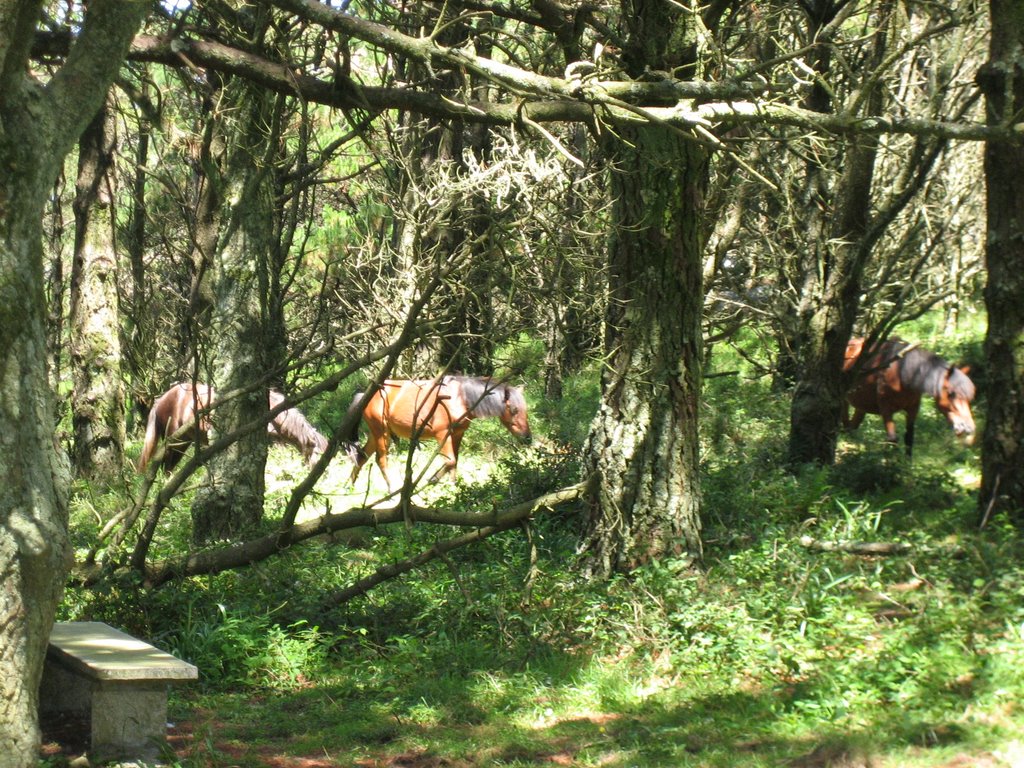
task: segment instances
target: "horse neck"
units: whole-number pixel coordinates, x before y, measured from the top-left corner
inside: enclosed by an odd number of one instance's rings
[[[479,379],[466,377],[458,379],[460,396],[468,419],[483,418],[496,418],[503,415],[507,397],[505,385],[495,384],[491,379]]]
[[[907,351],[899,361],[901,384],[910,389],[931,397],[940,398],[943,394],[944,387],[951,365],[940,356],[918,347],[914,347]]]
[[[273,421],[282,436],[299,444],[310,445],[315,445],[319,443],[327,443],[325,439],[297,408],[290,408],[281,412]]]

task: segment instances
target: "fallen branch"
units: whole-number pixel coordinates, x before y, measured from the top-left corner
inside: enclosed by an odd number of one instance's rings
[[[538,512],[580,498],[588,484],[583,482],[516,505],[503,511],[479,512],[463,512],[416,507],[406,509],[400,506],[384,509],[358,508],[335,514],[327,514],[251,540],[203,550],[147,565],[142,572],[145,586],[155,587],[172,580],[196,575],[211,574],[249,565],[269,558],[306,539],[351,528],[401,523],[411,520],[417,522],[442,524],[479,529],[466,537],[466,543],[518,525]],[[71,580],[83,586],[95,584],[107,574],[98,564],[82,564],[74,569]],[[454,547],[439,550],[434,557]]]
[[[430,548],[407,560],[382,566],[369,576],[359,580],[345,589],[338,590],[323,601],[325,605],[333,606],[341,604],[366,593],[374,587],[386,581],[413,570],[456,549],[481,540],[495,534],[518,526],[520,521],[516,520],[504,524],[481,528],[454,538],[433,544]]]
[[[886,556],[907,554],[913,548],[909,544],[897,542],[837,542],[816,540],[809,536],[802,536],[799,540],[800,544],[806,548],[816,551],[829,552],[843,552],[863,556]]]

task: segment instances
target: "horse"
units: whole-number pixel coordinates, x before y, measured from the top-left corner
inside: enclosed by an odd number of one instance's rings
[[[138,464],[138,471],[143,472],[151,459],[160,440],[170,438],[186,425],[192,424],[178,439],[167,445],[162,465],[167,473],[177,465],[190,444],[196,442],[206,445],[211,426],[208,414],[204,413],[210,406],[215,394],[213,388],[200,383],[179,382],[156,399],[148,417],[143,449]],[[280,411],[266,427],[271,440],[292,446],[302,454],[307,464],[314,464],[326,450],[328,441],[306,418],[298,409],[293,407]],[[271,389],[268,394],[268,405],[272,409],[284,403],[284,394]]]
[[[866,413],[879,414],[884,422],[888,443],[898,443],[893,415],[902,410],[906,415],[905,447],[907,456],[913,456],[914,424],[924,394],[933,397],[937,408],[948,420],[955,433],[969,445],[973,443],[975,426],[970,404],[975,396],[975,385],[968,376],[969,367],[957,367],[936,354],[897,338],[890,339],[865,350],[863,338],[853,338],[848,343],[842,370],[854,376],[854,384],[847,394],[848,405],[855,409],[852,418],[846,408],[843,417],[844,426],[851,430],[858,428]]]
[[[449,479],[456,478],[459,450],[463,436],[474,419],[495,416],[509,432],[529,443],[532,439],[527,414],[527,406],[521,389],[498,382],[489,377],[476,377],[447,375],[435,380],[386,380],[368,396],[362,415],[369,432],[368,439],[357,455],[351,479],[354,483],[363,465],[373,454],[390,490],[391,482],[387,469],[387,456],[391,436],[416,440],[423,434],[437,442],[444,464],[431,479],[431,483],[446,474]],[[359,422],[355,421],[349,442],[357,444],[359,437]],[[349,409],[350,415],[357,409],[364,393],[358,393]]]

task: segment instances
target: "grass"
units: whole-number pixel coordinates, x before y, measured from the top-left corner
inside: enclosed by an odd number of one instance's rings
[[[182,582],[148,594],[126,583],[99,593],[69,593],[65,615],[111,619],[200,665],[203,680],[172,697],[174,762],[184,768],[375,766],[894,766],[1024,766],[1024,562],[1019,534],[1003,519],[976,530],[977,451],[958,446],[935,414],[921,413],[915,462],[880,444],[881,426],[869,420],[854,437],[843,437],[837,466],[793,476],[781,470],[787,415],[763,383],[738,376],[709,379],[703,430],[705,563],[693,571],[667,559],[605,583],[584,583],[572,569],[582,511],[570,507],[539,518],[532,526],[538,565],[531,579],[531,551],[520,531],[489,539],[340,606],[322,598],[378,566],[419,551],[452,532],[425,526],[364,532],[356,539],[320,539],[250,569]],[[529,496],[575,478],[561,451],[529,452],[482,423],[473,426],[459,465],[465,482],[424,491],[427,502],[478,507]],[[378,472],[355,491],[345,484],[339,462],[306,512],[370,500],[383,489]],[[908,554],[891,558],[809,550],[799,542],[803,535],[822,541],[897,541],[911,546]],[[291,454],[273,452],[271,513],[301,468]],[[532,425],[553,444],[574,432],[547,403]],[[592,377],[583,377],[566,393],[567,417],[577,421],[583,400],[596,398]],[[104,501],[79,498],[74,518],[83,538]],[[180,546],[180,533],[169,533],[163,546]]]

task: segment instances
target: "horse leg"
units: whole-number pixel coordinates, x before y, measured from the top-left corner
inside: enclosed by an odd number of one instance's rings
[[[393,489],[390,476],[388,470],[388,461],[389,439],[387,432],[380,435],[373,434],[366,445],[371,446],[376,455],[376,462],[383,476],[389,492]]]
[[[457,462],[462,438],[465,432],[465,428],[453,431],[451,443],[451,462],[450,476],[453,481],[457,478]]]
[[[906,427],[904,440],[907,458],[912,458],[916,417],[918,410],[917,406],[907,407],[906,414]]]
[[[844,428],[848,431],[853,431],[858,429],[865,417],[866,411],[856,408],[854,408],[852,417],[849,413],[849,405],[844,409],[843,416],[843,422]]]
[[[880,414],[884,422],[886,433],[886,441],[889,443],[894,444],[898,443],[898,439],[894,419],[894,413],[890,411],[884,411]]]
[[[431,483],[442,479],[442,476],[447,476],[449,480],[455,481],[457,474],[457,450],[458,442],[461,438],[461,433],[450,433],[446,434],[434,435],[439,445],[438,451],[444,463],[434,474],[431,479]]]

